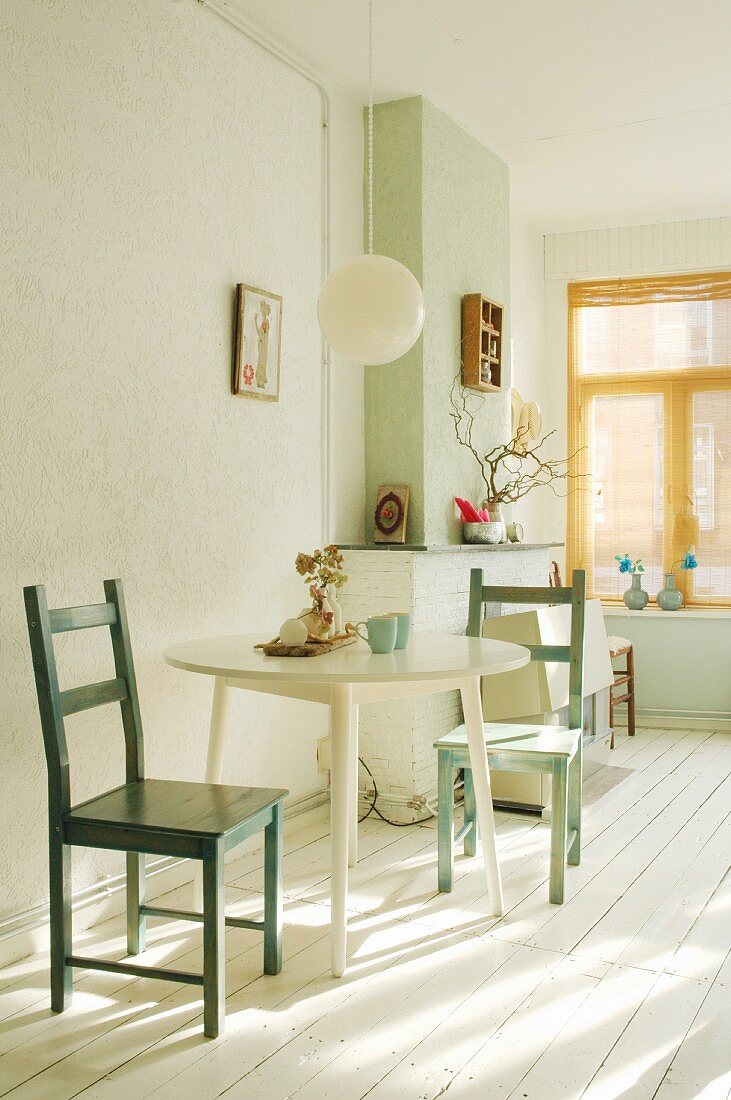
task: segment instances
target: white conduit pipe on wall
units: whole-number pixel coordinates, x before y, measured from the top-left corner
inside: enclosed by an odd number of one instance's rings
[[[331,213],[330,204],[330,103],[327,91],[317,76],[298,60],[291,56],[276,44],[268,40],[243,17],[233,12],[224,0],[196,0],[196,2],[301,76],[318,90],[321,99],[322,121],[322,201],[321,286],[330,272]],[[332,424],[331,365],[329,348],[323,338],[321,346],[322,376],[321,410],[321,434],[323,449],[321,468],[321,537],[323,545],[329,543],[335,535],[332,529]]]

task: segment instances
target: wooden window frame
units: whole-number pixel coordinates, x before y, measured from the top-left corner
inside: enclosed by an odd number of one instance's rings
[[[582,456],[588,443],[584,408],[594,396],[633,394],[659,394],[663,396],[664,438],[664,493],[663,570],[668,573],[672,564],[685,556],[687,539],[678,520],[682,515],[683,502],[692,496],[693,444],[693,394],[718,389],[731,390],[731,366],[691,367],[684,371],[678,369],[580,375],[578,359],[574,352],[576,328],[583,293],[602,286],[609,297],[616,287],[624,293],[636,283],[641,286],[666,286],[670,293],[675,286],[730,276],[726,273],[722,276],[689,276],[605,282],[570,283],[568,289],[568,430],[569,454],[575,456],[570,464],[570,472],[575,475],[582,473]],[[607,605],[621,606],[621,598],[593,591],[593,561],[590,548],[591,514],[594,498],[592,493],[578,489],[569,497],[567,551],[567,573],[577,567],[587,571],[587,595],[596,595]],[[731,608],[731,595],[695,597],[693,571],[676,571],[676,581],[688,608]]]

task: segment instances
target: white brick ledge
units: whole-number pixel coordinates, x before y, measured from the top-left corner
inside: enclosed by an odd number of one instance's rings
[[[467,619],[471,568],[483,568],[486,583],[515,586],[547,585],[548,581],[550,548],[558,544],[508,544],[495,547],[459,546],[423,550],[409,548],[388,552],[372,547],[361,549],[341,547],[349,580],[339,596],[346,619],[354,621],[390,611],[410,611],[414,630],[465,634]],[[462,721],[459,694],[453,691],[360,707],[360,751],[389,807],[389,813],[395,820],[412,821],[423,814],[407,806],[410,801],[418,805],[422,797],[432,802],[436,795],[436,754],[432,743]]]

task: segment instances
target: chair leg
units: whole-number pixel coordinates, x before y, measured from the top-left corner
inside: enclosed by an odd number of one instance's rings
[[[581,738],[576,753],[569,765],[568,784],[568,829],[575,831],[575,837],[567,853],[567,861],[571,866],[580,864],[581,844],[582,798],[583,766],[583,747]]]
[[[279,974],[282,967],[282,935],[283,885],[282,871],[283,849],[283,808],[281,803],[276,803],[272,810],[272,819],[265,829],[265,868],[264,872],[265,886],[264,913],[264,973],[274,975]]]
[[[206,845],[203,856],[203,965],[204,1035],[215,1039],[223,1028],[225,1017],[225,921],[224,898],[224,847],[221,839]]]
[[[464,852],[466,856],[474,857],[477,853],[478,828],[477,824],[476,806],[472,773],[470,767],[464,767],[464,818],[471,823],[471,827],[464,837]]]
[[[615,746],[614,713],[613,686],[610,683],[609,692],[609,722],[611,731],[610,750],[613,750]]]
[[[450,750],[438,750],[438,888],[440,892],[451,892],[453,887],[454,865],[454,796],[452,755]]]
[[[70,1006],[72,998],[72,968],[66,964],[66,958],[72,954],[71,879],[70,848],[60,841],[60,828],[57,834],[52,824],[49,849],[50,943],[51,984],[51,1007],[54,1012],[60,1013]]]
[[[146,898],[145,858],[143,853],[127,852],[126,860],[127,934],[127,950],[129,955],[135,955],[145,950],[146,942],[146,917],[140,913],[140,906],[145,904]]]
[[[567,820],[567,764],[566,759],[561,758],[553,760],[552,779],[551,841],[549,888],[549,901],[554,904],[561,904],[564,899],[564,890]]]
[[[630,647],[627,656],[627,674],[629,678],[627,689],[629,695],[628,704],[628,736],[635,736],[635,691],[634,668],[634,658],[633,647]]]

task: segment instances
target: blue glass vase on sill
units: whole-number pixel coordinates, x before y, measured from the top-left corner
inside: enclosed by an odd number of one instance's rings
[[[676,611],[682,607],[683,601],[683,596],[681,591],[676,588],[675,576],[673,572],[664,574],[665,580],[665,587],[658,591],[656,599],[659,607],[664,611]]]
[[[631,578],[631,587],[624,592],[623,598],[624,602],[628,609],[640,611],[645,608],[649,600],[649,594],[641,587],[642,573],[635,572]]]

